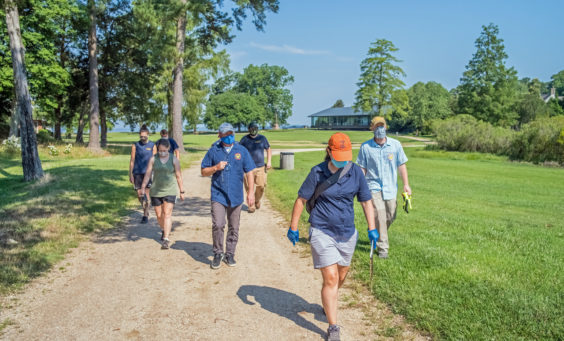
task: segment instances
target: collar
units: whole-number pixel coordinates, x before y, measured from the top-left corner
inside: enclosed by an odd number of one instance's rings
[[[374,137],[369,141],[371,141],[371,145],[375,147],[379,147],[383,148],[385,146],[391,146],[390,140],[387,136],[386,138],[386,142],[381,146],[375,141]]]

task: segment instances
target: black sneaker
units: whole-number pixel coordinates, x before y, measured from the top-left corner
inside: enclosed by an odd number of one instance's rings
[[[340,341],[340,327],[336,325],[330,325],[327,331],[327,341]]]
[[[218,253],[214,255],[214,258],[211,264],[211,268],[214,269],[218,269],[220,266],[224,256],[222,253]]]
[[[148,218],[147,216],[143,216],[141,222],[143,224],[149,223],[148,222]]]
[[[232,267],[236,266],[236,262],[234,258],[234,255],[227,254],[224,259],[224,261],[228,266]]]
[[[160,240],[163,241],[164,239],[164,231],[161,232],[161,236]]]

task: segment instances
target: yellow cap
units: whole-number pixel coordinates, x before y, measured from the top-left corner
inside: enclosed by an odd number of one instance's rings
[[[387,129],[387,125],[385,120],[384,117],[380,116],[377,116],[373,118],[370,125],[370,130],[374,130],[375,128],[381,124],[383,124]]]

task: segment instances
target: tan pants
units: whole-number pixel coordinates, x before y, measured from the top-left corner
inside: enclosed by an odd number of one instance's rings
[[[265,166],[261,166],[263,167],[258,167],[253,170],[252,173],[254,177],[255,189],[255,203],[259,203],[264,193],[267,182],[267,175],[265,170]],[[245,175],[244,180],[244,186],[247,194],[249,192],[249,188],[247,178]],[[253,206],[251,209],[255,207]]]
[[[388,235],[388,230],[390,226],[396,217],[397,201],[396,199],[387,200],[383,200],[382,196],[382,192],[372,193],[373,198],[372,200],[375,212],[375,220],[377,229],[380,236],[378,242],[376,243],[377,247],[379,253],[387,253],[389,248]]]

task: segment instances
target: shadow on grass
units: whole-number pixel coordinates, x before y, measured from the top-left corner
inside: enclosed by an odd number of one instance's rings
[[[254,300],[260,304],[261,308],[285,318],[289,319],[301,327],[316,333],[323,337],[327,334],[321,329],[317,326],[304,318],[301,314],[306,313],[312,313],[317,321],[327,323],[327,320],[323,313],[323,309],[320,305],[310,303],[298,295],[282,290],[266,286],[248,285],[242,285],[237,292],[238,297],[246,304],[251,305],[256,303],[249,301],[249,296],[254,297]]]
[[[21,182],[21,176],[8,174],[5,178],[0,178],[0,187],[2,191],[2,199],[0,205],[0,292],[14,288],[39,275],[50,268],[52,264],[61,259],[68,249],[77,245],[81,234],[99,231],[112,227],[119,221],[119,217],[126,215],[130,212],[130,199],[133,194],[133,188],[127,185],[127,170],[107,169],[98,169],[86,166],[65,166],[50,169],[42,180],[29,183]],[[2,165],[12,161],[2,160]]]

